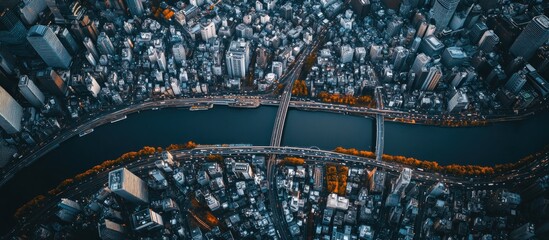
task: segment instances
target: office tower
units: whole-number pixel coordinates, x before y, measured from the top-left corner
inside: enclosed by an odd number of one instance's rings
[[[246,75],[250,61],[250,44],[242,39],[236,41],[232,41],[228,50],[226,54],[226,61],[227,69],[228,73],[231,78],[239,78],[243,79]]]
[[[107,36],[105,32],[101,32],[98,37],[97,42],[97,48],[101,54],[106,55],[114,55],[115,53],[115,49],[109,37],[110,36]]]
[[[95,46],[95,45],[91,39],[92,38],[86,37],[85,36],[83,43],[88,52],[95,58],[93,59],[98,59],[99,57],[99,53]]]
[[[57,206],[62,209],[74,215],[78,214],[82,210],[80,204],[72,200],[66,198],[62,198],[61,201],[62,202],[59,202]]]
[[[385,35],[386,39],[389,39],[396,35],[398,35],[401,31],[403,23],[403,21],[399,18],[393,18],[387,25],[385,32]]]
[[[435,2],[432,9],[431,18],[435,20],[435,22],[436,28],[442,30],[446,28],[456,9],[459,3],[459,0],[435,0]]]
[[[79,0],[45,0],[47,5],[50,9],[54,16],[56,24],[65,24],[73,20],[76,20],[81,18],[86,10],[81,4]]]
[[[359,19],[361,19],[365,17],[370,11],[370,0],[351,0],[351,7]]]
[[[495,46],[499,43],[499,38],[495,33],[493,30],[489,30],[485,32],[484,33],[478,43],[478,45],[479,49],[487,53],[491,52],[493,51]]]
[[[436,65],[429,68],[429,71],[424,82],[423,83],[421,87],[421,90],[428,91],[432,91],[435,89],[439,82],[442,77],[442,71],[439,65]]]
[[[255,52],[256,52],[256,63],[259,68],[263,69],[267,67],[268,62],[267,62],[269,54],[268,50],[265,47],[261,46],[257,48]]]
[[[25,39],[27,31],[23,24],[13,12],[11,9],[7,8],[0,12],[0,42],[10,44],[24,44],[26,40]]]
[[[174,59],[177,63],[181,63],[186,60],[185,49],[182,43],[177,43],[172,46],[172,53],[174,57]]]
[[[514,73],[509,79],[505,85],[505,88],[509,91],[516,94],[517,93],[520,91],[527,81],[526,79],[526,75],[521,71]]]
[[[33,106],[39,109],[43,107],[44,105],[45,98],[43,94],[34,83],[27,75],[21,75],[20,78],[18,86],[21,93],[28,102]]]
[[[431,58],[423,53],[421,53],[416,56],[416,57],[413,64],[412,65],[412,69],[411,69],[417,76],[421,72],[422,68],[426,67],[427,65],[431,60]]]
[[[21,129],[21,121],[23,114],[23,109],[16,101],[12,96],[1,87],[0,88],[0,126],[9,134],[13,134],[19,132]]]
[[[395,194],[401,194],[403,193],[405,188],[407,187],[411,180],[412,174],[412,170],[409,168],[403,168],[403,169],[401,173],[397,179],[394,185],[393,184],[393,189],[392,193]]]
[[[429,25],[427,22],[423,21],[419,24],[418,25],[416,33],[416,37],[424,38],[422,37],[424,37]]]
[[[293,10],[291,4],[291,2],[288,2],[282,6],[281,9],[281,13],[282,17],[287,20],[291,20],[293,17]]]
[[[526,76],[527,79],[530,84],[539,95],[543,98],[547,97],[549,94],[549,84],[538,72],[532,71],[533,72],[529,72]]]
[[[446,67],[451,68],[455,66],[460,66],[467,62],[468,61],[468,57],[461,47],[448,47],[443,52],[441,61]]]
[[[546,15],[541,15],[533,18],[532,20],[524,29],[512,45],[510,51],[513,55],[517,56],[521,56],[527,61],[532,57],[539,47],[549,40],[549,19]]]
[[[382,193],[384,190],[386,174],[384,171],[379,170],[378,171],[376,167],[372,171],[368,172],[369,190],[370,192],[375,193]]]
[[[449,24],[449,28],[452,30],[457,30],[462,28],[466,20],[468,12],[466,11],[461,11],[456,13],[455,13],[451,20]]]
[[[469,102],[466,93],[464,93],[460,91],[456,91],[449,101],[448,102],[448,106],[447,108],[449,112],[457,112],[461,111],[466,108],[467,108]]]
[[[272,64],[271,70],[275,75],[276,73],[277,78],[280,78],[282,76],[283,70],[283,63],[278,61],[274,61]]]
[[[209,39],[217,37],[216,33],[216,29],[215,24],[211,21],[205,21],[207,22],[202,22],[200,26],[201,26],[201,31],[200,29],[202,39],[205,41],[208,41]]]
[[[449,191],[445,184],[441,182],[438,182],[432,186],[428,189],[427,194],[430,197],[438,197],[444,194],[446,194],[445,195],[449,193]]]
[[[451,81],[451,85],[457,88],[462,87],[460,86],[464,85],[464,82],[467,82],[467,79],[469,79],[469,75],[468,71],[459,71],[458,73],[457,71]]]
[[[370,57],[372,61],[378,60],[382,58],[383,56],[383,46],[379,45],[371,45],[370,50]]]
[[[421,43],[420,47],[420,51],[431,57],[432,57],[441,53],[444,47],[444,44],[437,38],[433,35],[430,35],[425,37]]]
[[[56,67],[61,68],[68,69],[71,63],[72,59],[68,52],[62,44],[58,38],[49,27],[42,25],[35,25],[28,31],[27,39],[46,64],[51,67]]]
[[[42,87],[44,87],[46,91],[50,93],[51,94],[62,97],[66,96],[66,94],[68,90],[68,88],[65,82],[57,72],[51,68],[47,68],[36,73],[36,77],[40,83]]]
[[[126,3],[130,12],[131,15],[135,16],[139,16],[143,15],[144,9],[141,0],[126,0]]]
[[[341,63],[347,63],[352,62],[354,53],[354,49],[348,45],[346,44],[347,45],[342,45],[340,49],[340,59]]]
[[[105,219],[103,222],[98,224],[98,229],[99,237],[103,240],[113,240],[124,239],[125,235],[125,230],[123,226],[122,225],[112,221]]]
[[[19,3],[18,7],[19,11],[19,15],[22,21],[27,25],[34,25],[34,24],[37,20],[40,13],[44,11],[47,7],[46,1],[42,0],[23,0]]]
[[[510,233],[509,238],[511,240],[525,240],[532,239],[535,235],[534,231],[535,229],[533,224],[531,223],[527,223],[514,230]]]
[[[14,75],[15,73],[15,57],[11,54],[7,52],[4,46],[0,45],[0,67],[3,72],[7,75]]]
[[[53,30],[56,34],[63,45],[71,55],[76,55],[79,51],[79,46],[78,44],[72,35],[68,30],[67,28],[59,27],[56,26]]]
[[[145,209],[132,214],[132,220],[133,226],[135,231],[149,231],[160,228],[163,226],[162,216],[150,209]]]
[[[98,84],[95,78],[88,73],[85,79],[86,87],[88,91],[93,97],[97,98],[99,93],[101,89],[100,85]]]
[[[131,172],[125,168],[121,168],[116,170],[109,172],[109,188],[116,194],[123,198],[132,202],[141,204],[148,203],[148,191],[146,183],[138,177]]]
[[[233,172],[237,177],[245,179],[252,179],[254,175],[251,167],[250,164],[246,163],[235,163],[237,162],[233,163]]]
[[[401,46],[397,46],[395,49],[393,65],[393,70],[394,70],[398,72],[402,71],[406,71],[408,69],[402,69],[406,66],[407,66],[406,62],[407,62],[409,54],[409,50]]]
[[[93,41],[96,41],[98,36],[99,32],[97,28],[96,22],[91,20],[88,15],[84,15],[79,22],[80,24],[80,28],[85,35],[86,36],[90,37]]]

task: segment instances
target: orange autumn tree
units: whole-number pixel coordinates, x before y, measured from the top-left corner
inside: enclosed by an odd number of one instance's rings
[[[305,80],[296,80],[293,85],[292,88],[292,95],[301,96],[308,96],[308,89]]]

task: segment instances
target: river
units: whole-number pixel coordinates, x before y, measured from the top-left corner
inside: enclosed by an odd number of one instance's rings
[[[166,146],[172,143],[181,143],[190,140],[203,144],[230,143],[249,143],[255,145],[269,145],[270,138],[277,109],[273,107],[261,107],[257,109],[237,109],[217,106],[210,110],[191,112],[185,109],[166,109],[155,111],[150,110],[132,114],[125,120],[96,128],[94,132],[82,137],[73,137],[42,157],[29,167],[21,171],[9,182],[0,189],[0,220],[0,236],[13,227],[13,215],[16,209],[38,194],[43,194],[63,180],[86,170],[108,159],[113,159],[126,152],[140,149],[144,146]],[[428,160],[435,160],[442,164],[458,163],[463,164],[484,164],[489,165],[514,161],[530,153],[540,149],[549,142],[549,112],[523,121],[493,124],[485,127],[449,128],[387,122],[385,126],[385,152],[389,154],[402,155]],[[369,118],[331,113],[300,111],[291,109],[288,114],[281,145],[309,147],[314,146],[328,150],[339,146],[373,150],[375,143],[375,121]]]

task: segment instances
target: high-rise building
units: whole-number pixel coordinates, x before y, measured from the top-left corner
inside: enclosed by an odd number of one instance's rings
[[[83,43],[88,52],[95,58],[93,59],[98,59],[99,57],[99,53],[96,48],[95,45],[91,39],[92,38],[86,37],[85,36]]]
[[[513,55],[518,56],[522,56],[525,60],[529,60],[534,54],[537,50],[540,47],[549,40],[549,19],[546,15],[541,15],[533,18],[531,22],[527,25],[511,46],[510,51]]]
[[[111,191],[123,198],[132,202],[137,203],[148,203],[148,191],[146,183],[127,169],[125,168],[122,168],[109,172],[109,187]]]
[[[242,40],[244,39],[240,39],[236,41],[232,41],[228,50],[226,54],[226,61],[227,69],[228,73],[231,78],[239,78],[243,79],[246,75],[250,61],[251,56],[250,55],[250,46],[249,42]]]
[[[479,49],[487,53],[491,52],[493,51],[495,46],[499,43],[499,38],[495,33],[493,30],[489,30],[485,32],[484,33],[478,43],[478,45]]]
[[[128,7],[131,14],[131,15],[135,16],[139,16],[143,15],[144,9],[141,0],[126,0],[126,3]]]
[[[533,224],[531,223],[527,223],[514,230],[510,233],[509,238],[511,240],[525,240],[532,239],[535,235],[535,229]]]
[[[55,67],[67,69],[69,68],[72,60],[72,58],[59,39],[49,27],[42,25],[34,25],[29,31],[27,35],[27,39],[46,64],[51,67]]]
[[[471,43],[478,43],[478,42],[486,31],[488,30],[487,24],[483,22],[479,22],[475,24],[474,24],[471,29],[469,33],[469,36]]]
[[[13,134],[19,132],[21,129],[21,121],[23,114],[23,109],[10,94],[1,87],[0,88],[0,126],[9,134]]]
[[[403,168],[402,172],[401,173],[393,186],[392,194],[398,194],[403,193],[404,189],[407,187],[411,180],[412,174],[412,170],[409,168]]]
[[[421,87],[421,90],[428,91],[432,91],[435,89],[439,82],[442,77],[442,71],[439,65],[435,65],[435,66],[430,67],[426,78]]]
[[[366,16],[370,10],[370,0],[351,0],[351,6],[357,17],[361,19],[365,17],[367,17]]]
[[[34,83],[27,75],[21,75],[20,78],[18,86],[21,93],[28,102],[33,106],[40,109],[44,106],[44,104],[45,98],[43,94]]]
[[[177,63],[181,63],[186,60],[185,49],[183,45],[184,44],[179,43],[172,45],[172,53],[174,57],[174,59]]]
[[[421,53],[417,55],[412,65],[412,69],[411,69],[416,75],[417,76],[421,72],[422,68],[426,66],[431,60],[431,58],[423,53]]]
[[[76,55],[79,51],[79,46],[78,44],[72,35],[68,30],[67,28],[60,27],[56,27],[56,28],[52,30],[54,31],[63,45],[71,55]]]
[[[66,84],[64,80],[62,78],[56,71],[51,68],[47,68],[36,73],[36,77],[41,85],[47,91],[51,94],[58,96],[64,97],[66,94],[68,89]]]
[[[430,197],[438,197],[444,194],[446,194],[445,195],[449,193],[449,191],[445,184],[441,182],[438,182],[432,186],[428,189],[427,194]]]
[[[505,85],[505,88],[511,92],[516,94],[517,93],[520,91],[527,81],[526,79],[526,75],[521,71],[514,73],[509,79]]]
[[[441,30],[447,27],[458,5],[460,0],[435,0],[435,2],[432,9],[431,8],[432,13],[431,18],[435,20],[435,24],[437,28]]]
[[[448,106],[447,108],[449,112],[457,112],[461,111],[467,107],[469,102],[466,94],[460,91],[456,91],[455,93],[448,102]]]
[[[441,61],[446,67],[451,68],[456,66],[460,66],[467,62],[468,61],[468,57],[461,47],[447,47],[443,52]]]
[[[159,214],[150,209],[145,209],[132,214],[132,220],[133,226],[135,231],[149,231],[163,227],[163,223],[162,216]]]
[[[539,95],[544,98],[548,96],[549,96],[549,84],[538,72],[532,71],[534,72],[529,72],[526,77],[530,84]]]
[[[409,50],[401,46],[397,46],[395,49],[394,59],[393,64],[393,70],[398,71],[396,72],[405,71],[408,69],[403,69],[406,65],[406,63],[408,59],[409,54]]]
[[[215,24],[211,21],[207,21],[202,23],[201,24],[201,36],[204,41],[208,41],[209,39],[217,37],[216,33],[216,29]]]
[[[98,37],[97,42],[97,48],[101,54],[106,55],[114,55],[115,53],[115,49],[109,37],[105,32],[101,32]]]
[[[79,0],[45,0],[47,5],[54,16],[56,24],[64,24],[68,23],[73,20],[77,20],[81,18],[86,10],[81,4]]]
[[[19,11],[19,15],[21,19],[25,24],[30,25],[34,25],[34,24],[37,20],[40,13],[44,11],[47,7],[46,1],[40,0],[41,1],[33,0],[21,0],[18,6]]]
[[[99,237],[103,240],[113,240],[124,239],[125,235],[125,230],[123,226],[122,225],[112,221],[105,219],[103,223],[99,223],[98,225],[98,229]]]
[[[250,179],[254,177],[253,171],[249,163],[239,163],[235,162],[233,165],[233,172],[237,177],[245,179]]]
[[[23,24],[12,10],[7,8],[0,12],[0,42],[10,44],[24,44],[26,40],[25,39],[27,31]]]
[[[342,63],[347,63],[352,62],[354,53],[354,49],[348,45],[347,44],[342,46],[341,45],[340,52],[341,56],[340,59]]]
[[[274,61],[272,64],[271,70],[275,75],[276,73],[277,78],[280,78],[282,76],[283,70],[283,63],[278,61]]]
[[[420,51],[426,54],[427,55],[432,57],[441,53],[444,48],[444,44],[437,38],[433,35],[430,35],[425,37],[421,43],[420,47]]]

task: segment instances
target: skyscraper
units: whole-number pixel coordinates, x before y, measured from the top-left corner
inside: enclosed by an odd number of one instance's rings
[[[56,24],[64,24],[69,22],[72,20],[76,20],[81,18],[85,11],[85,8],[81,5],[79,0],[45,0],[47,5],[51,11],[54,16]]]
[[[459,3],[459,0],[436,0],[431,10],[432,12],[431,18],[435,20],[435,24],[436,28],[441,30],[447,27]]]
[[[407,187],[410,182],[412,174],[412,170],[409,168],[403,168],[402,172],[401,173],[393,186],[393,190],[392,193],[395,194],[403,193],[404,189]]]
[[[56,34],[63,45],[71,55],[75,55],[79,52],[79,48],[78,44],[72,35],[68,30],[67,28],[59,27],[58,27],[53,30]]]
[[[177,63],[182,63],[185,59],[186,61],[186,55],[184,46],[180,43],[177,43],[172,46],[172,53],[174,58]]]
[[[61,68],[68,69],[71,63],[72,59],[68,52],[62,44],[58,38],[49,27],[42,25],[34,25],[29,31],[27,35],[28,40],[32,46],[48,66],[53,67],[57,67]]]
[[[39,14],[47,8],[47,5],[45,1],[29,0],[23,0],[18,4],[19,14],[21,19],[25,24],[29,25],[33,25],[36,21],[38,18]]]
[[[240,178],[246,179],[250,179],[253,178],[254,175],[251,167],[250,164],[246,163],[234,163],[233,166],[233,173]]]
[[[429,71],[425,80],[422,85],[421,90],[431,91],[435,89],[439,82],[442,77],[442,71],[439,65],[436,65],[429,68]]]
[[[21,75],[20,78],[18,86],[21,93],[28,102],[32,105],[37,108],[42,108],[44,104],[45,98],[43,94],[34,83],[27,75]]]
[[[126,3],[128,7],[131,14],[131,15],[135,16],[139,16],[143,15],[144,9],[141,0],[126,0]]]
[[[511,92],[516,94],[517,93],[520,91],[527,81],[526,78],[525,74],[521,71],[514,73],[509,79],[505,85],[505,88]]]
[[[17,17],[11,9],[7,8],[0,12],[0,42],[10,44],[24,44],[25,42],[26,30],[23,24]]]
[[[97,47],[100,53],[106,55],[114,55],[115,53],[115,49],[109,37],[105,32],[101,32],[98,37],[97,42]]]
[[[533,18],[531,22],[527,25],[511,46],[510,51],[513,55],[518,56],[522,56],[525,60],[529,60],[534,54],[539,47],[549,40],[549,19],[546,15],[541,15]]]
[[[127,169],[125,168],[122,168],[109,172],[109,187],[114,193],[127,200],[131,201],[135,203],[148,203],[148,191],[146,183]]]
[[[216,32],[216,28],[213,22],[212,21],[209,21],[201,23],[201,36],[204,41],[208,41],[209,39],[217,37]]]
[[[61,96],[62,97],[66,95],[67,91],[67,86],[64,80],[59,76],[57,72],[51,68],[47,68],[36,73],[36,77],[40,83],[42,87],[44,87],[46,91],[57,96]]]
[[[21,121],[23,113],[23,109],[16,101],[12,96],[1,87],[0,88],[0,126],[9,134],[13,134],[19,132],[21,129]]]
[[[246,75],[250,61],[250,44],[242,39],[236,41],[232,41],[228,50],[226,54],[226,64],[228,73],[230,77],[235,78],[239,78],[243,79]]]
[[[499,43],[499,38],[495,33],[493,30],[489,30],[485,32],[484,32],[478,44],[479,49],[487,53],[491,52],[493,51],[495,46]]]
[[[466,108],[467,107],[469,102],[466,94],[460,91],[456,91],[455,93],[449,101],[448,100],[447,108],[449,112],[455,112],[460,111]]]

